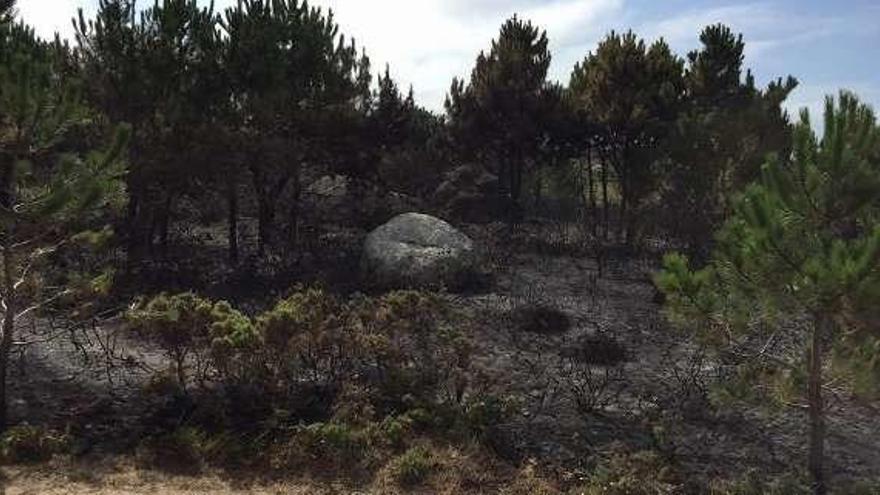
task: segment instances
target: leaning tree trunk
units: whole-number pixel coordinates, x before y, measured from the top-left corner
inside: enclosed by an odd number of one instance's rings
[[[822,392],[822,374],[823,340],[830,322],[827,316],[823,314],[815,318],[810,347],[808,351],[808,364],[809,370],[808,393],[810,429],[808,470],[812,479],[814,495],[824,495],[828,492],[824,475],[824,449],[825,431],[824,404]]]

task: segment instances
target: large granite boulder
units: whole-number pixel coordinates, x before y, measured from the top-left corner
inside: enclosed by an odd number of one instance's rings
[[[477,269],[478,257],[472,240],[443,220],[421,213],[406,213],[397,216],[374,230],[368,235],[364,246],[362,262],[367,282],[380,287],[392,288],[415,287],[433,287],[442,286],[454,288],[466,283]]]

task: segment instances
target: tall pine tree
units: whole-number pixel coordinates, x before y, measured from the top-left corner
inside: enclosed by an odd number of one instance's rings
[[[501,178],[505,200],[510,204],[508,220],[514,220],[522,213],[521,199],[525,174],[537,167],[547,135],[546,124],[554,107],[553,98],[560,96],[547,81],[547,73],[551,60],[546,32],[515,16],[504,23],[497,39],[492,41],[490,52],[479,54],[467,86],[464,81],[454,80],[446,101],[446,109],[453,138],[465,158],[480,160]]]
[[[631,31],[621,35],[612,31],[599,45],[595,53],[591,53],[575,67],[568,87],[575,107],[601,127],[601,132],[590,146],[595,146],[602,156],[602,183],[607,222],[609,164],[614,172],[620,195],[620,219],[625,239],[629,240],[635,229],[636,213],[648,193],[652,191],[657,179],[656,162],[656,150],[671,127],[679,109],[683,94],[683,62],[671,52],[668,45],[661,39],[648,46]]]
[[[722,24],[706,27],[700,37],[703,47],[689,54],[685,78],[686,88],[686,101],[664,149],[669,158],[664,171],[665,184],[662,193],[662,209],[670,213],[663,216],[672,234],[685,240],[694,256],[705,257],[711,249],[712,232],[719,227],[729,213],[733,196],[760,175],[760,167],[769,152],[785,153],[791,148],[790,127],[782,103],[797,84],[793,78],[773,82],[764,90],[756,89],[753,77],[743,67],[745,46],[741,37]]]
[[[292,184],[292,220],[295,224],[299,216],[300,173],[304,163],[324,162],[339,167],[349,167],[357,174],[363,167],[352,150],[359,146],[363,118],[369,105],[369,60],[341,35],[332,15],[298,0],[245,0],[225,11],[222,27],[226,34],[223,64],[230,77],[231,99],[236,109],[231,127],[236,130],[246,151],[246,166],[249,170],[258,208],[259,251],[263,252],[271,243],[279,200]]]

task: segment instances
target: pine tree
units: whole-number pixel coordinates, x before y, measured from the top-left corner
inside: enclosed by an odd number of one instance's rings
[[[412,87],[404,94],[390,74],[390,67],[386,66],[385,72],[377,77],[377,88],[372,98],[372,107],[367,120],[367,141],[362,148],[376,156],[372,159],[378,164],[373,178],[381,187],[411,194],[425,196],[431,194],[439,181],[442,159],[439,148],[442,125],[441,119],[415,104],[414,91]]]
[[[690,53],[685,76],[686,100],[664,150],[669,158],[664,171],[665,181],[662,197],[664,208],[672,212],[664,217],[669,219],[670,229],[676,237],[684,238],[689,244],[691,254],[703,258],[711,249],[713,231],[718,228],[729,213],[733,196],[760,175],[760,168],[768,152],[786,153],[791,147],[790,125],[782,104],[797,83],[793,78],[771,82],[765,90],[757,89],[750,72],[743,69],[744,45],[741,35],[736,36],[723,24],[706,27],[700,37],[703,47]]]
[[[0,329],[0,429],[7,426],[7,369],[17,322],[70,292],[66,287],[59,290],[39,287],[37,273],[48,256],[64,245],[73,241],[81,231],[88,228],[94,211],[110,198],[121,194],[121,170],[118,160],[127,139],[127,130],[121,129],[107,152],[92,152],[81,156],[65,139],[71,131],[88,123],[90,116],[78,99],[72,83],[59,75],[57,57],[65,53],[63,47],[39,40],[29,26],[4,22],[0,27],[0,138],[0,271],[0,302],[3,317]]]
[[[848,92],[841,92],[837,104],[829,97],[826,104],[824,136],[819,141],[812,132],[806,110],[793,132],[793,153],[769,159],[764,165],[761,179],[747,188],[721,231],[711,260],[705,268],[692,272],[685,256],[669,255],[656,283],[667,293],[669,315],[696,328],[700,337],[720,351],[739,356],[741,369],[761,370],[761,375],[807,385],[800,392],[806,397],[809,416],[810,443],[808,469],[813,479],[815,493],[826,493],[826,479],[823,471],[825,432],[823,388],[828,367],[853,378],[873,377],[868,388],[876,395],[880,390],[880,336],[873,325],[880,288],[880,133],[873,111]],[[774,355],[774,343],[784,334],[801,345],[799,353]],[[829,353],[845,358],[827,361]]]
[[[129,258],[135,261],[139,259],[143,248],[152,249],[156,239],[163,248],[167,246],[170,218],[176,200],[192,191],[198,179],[203,177],[206,159],[197,155],[200,133],[205,136],[204,125],[216,118],[216,103],[224,101],[221,91],[224,87],[219,66],[219,36],[216,16],[210,7],[200,8],[195,0],[164,0],[139,13],[133,0],[100,0],[95,19],[86,21],[81,10],[76,21],[79,62],[90,103],[112,120],[131,123],[133,129],[131,170],[127,177],[129,200],[126,222]]]
[[[262,253],[271,242],[278,201],[292,183],[293,221],[298,217],[301,165],[307,161],[328,163],[338,167],[350,167],[350,172],[361,173],[363,165],[352,150],[361,147],[362,121],[369,105],[369,59],[341,35],[332,15],[298,0],[245,0],[225,11],[222,27],[226,33],[223,66],[229,75],[236,120],[229,125],[240,134],[248,154],[245,166],[249,169],[258,207],[259,248]]]
[[[377,81],[378,87],[374,101],[374,107],[371,113],[371,122],[374,128],[375,136],[380,146],[385,148],[399,145],[406,141],[415,110],[415,103],[411,87],[408,95],[404,97],[401,93],[396,82],[391,78],[390,67],[386,65],[385,73],[379,76]]]
[[[622,35],[612,32],[599,45],[595,53],[591,53],[574,68],[568,88],[576,111],[580,111],[603,128],[595,145],[603,157],[602,181],[606,222],[608,217],[608,164],[613,168],[621,196],[621,222],[627,241],[636,228],[634,214],[657,180],[655,152],[676,116],[683,96],[683,62],[671,52],[667,44],[661,39],[648,46],[631,31]]]
[[[513,220],[521,209],[522,186],[525,174],[535,168],[547,135],[546,131],[549,109],[553,108],[553,98],[559,96],[547,81],[547,73],[551,60],[546,32],[515,16],[504,23],[497,39],[492,41],[491,51],[479,55],[467,86],[464,81],[454,80],[446,101],[446,111],[456,144],[467,158],[480,160],[490,166],[502,180],[505,195],[511,206],[508,221]]]

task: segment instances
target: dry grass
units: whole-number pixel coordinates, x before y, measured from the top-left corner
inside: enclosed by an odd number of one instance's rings
[[[326,482],[319,484],[306,479],[259,482],[243,482],[209,472],[193,476],[182,476],[140,469],[132,462],[90,464],[57,462],[40,466],[21,466],[3,467],[0,482],[0,495],[59,495],[63,494],[118,495],[184,495],[207,494],[226,495],[249,494],[261,495],[298,494],[323,494],[352,493],[342,487],[328,486]]]
[[[348,483],[330,481],[333,477],[310,478],[304,477],[259,480],[236,478],[220,472],[204,471],[195,476],[179,475],[141,468],[133,459],[92,462],[75,461],[57,458],[48,464],[21,466],[7,466],[0,468],[0,495],[59,495],[63,494],[104,495],[192,495],[200,494],[225,495],[251,494],[258,495],[327,495],[358,494],[362,495],[423,494],[467,494],[500,493],[514,495],[536,494],[548,495],[561,493],[553,484],[543,479],[530,467],[516,470],[498,460],[488,452],[477,446],[461,449],[450,446],[435,446],[425,443],[431,462],[430,469],[418,483],[402,485],[396,471],[400,465],[394,459],[378,471],[374,479],[365,481],[365,486],[353,486]]]

